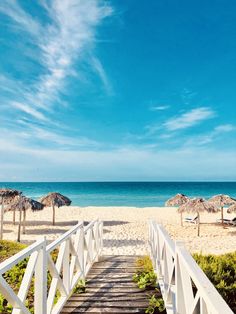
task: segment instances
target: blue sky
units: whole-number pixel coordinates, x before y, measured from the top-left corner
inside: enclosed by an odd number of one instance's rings
[[[236,175],[236,21],[236,4],[234,0],[194,1],[129,0],[125,1],[73,0],[7,0],[0,3],[0,181],[87,181],[186,180],[236,180]]]

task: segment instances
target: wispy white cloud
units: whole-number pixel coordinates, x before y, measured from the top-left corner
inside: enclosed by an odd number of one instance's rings
[[[215,127],[214,132],[218,134],[219,133],[230,132],[236,129],[234,125],[230,124],[224,124],[222,125],[217,125],[219,126]]]
[[[100,61],[100,60],[95,57],[93,57],[92,56],[91,61],[92,66],[99,76],[101,80],[103,83],[105,89],[108,94],[112,94],[113,92],[113,90],[110,82],[107,76],[103,66]]]
[[[170,106],[168,105],[160,105],[158,106],[154,106],[150,107],[150,110],[153,111],[163,111],[169,109]]]
[[[26,113],[39,120],[47,121],[48,119],[46,118],[44,114],[27,104],[20,103],[15,101],[12,101],[11,104],[12,107],[20,110]]]
[[[197,146],[203,146],[211,143],[218,139],[222,136],[224,136],[225,139],[225,133],[228,133],[233,131],[236,130],[236,128],[234,125],[230,124],[223,124],[217,126],[211,131],[207,133],[203,134],[199,134],[195,136],[190,135],[192,136],[189,139],[184,142],[184,146],[186,147]]]
[[[15,101],[25,105],[18,106],[19,109],[35,118],[41,119],[42,115],[35,114],[35,110],[41,109],[46,112],[59,103],[62,103],[60,95],[64,92],[68,77],[77,75],[74,69],[75,62],[84,59],[88,51],[89,59],[91,54],[96,62],[93,63],[94,71],[98,74],[107,90],[111,87],[101,62],[96,57],[92,55],[93,48],[96,38],[96,27],[100,24],[103,19],[112,14],[112,7],[102,1],[94,0],[79,1],[75,0],[62,1],[60,0],[45,0],[41,2],[45,11],[47,12],[49,19],[47,23],[37,20],[24,10],[16,0],[9,0],[0,4],[0,12],[8,16],[17,27],[31,35],[31,42],[38,48],[37,60],[43,68],[38,77],[31,81],[30,88],[22,89],[21,93]],[[16,107],[14,102],[8,104]],[[30,106],[33,110],[28,110]]]
[[[180,115],[169,119],[163,124],[164,128],[168,131],[173,131],[188,128],[194,126],[199,123],[205,120],[211,119],[215,116],[215,112],[210,108],[206,107],[200,107],[191,110]]]

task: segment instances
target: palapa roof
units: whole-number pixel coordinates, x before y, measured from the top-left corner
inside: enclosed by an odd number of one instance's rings
[[[230,205],[234,203],[235,201],[236,203],[236,199],[233,198],[228,195],[220,194],[218,195],[216,195],[212,197],[208,200],[208,202],[213,203],[217,206],[221,207],[225,205]]]
[[[23,196],[16,196],[7,207],[6,210],[20,210],[21,207],[23,209],[21,210],[25,210],[32,209],[30,210],[35,211],[42,210],[44,207],[44,205],[39,202],[27,197]]]
[[[230,206],[227,210],[228,213],[236,212],[236,202]]]
[[[53,192],[45,196],[40,199],[40,202],[44,205],[50,207],[53,205],[57,206],[58,207],[65,206],[69,206],[71,204],[71,200],[65,196],[59,193]]]
[[[188,198],[186,195],[178,193],[179,194],[177,194],[173,197],[166,201],[165,206],[177,206],[181,205],[185,203],[189,200],[189,196]]]
[[[1,188],[0,191],[0,204],[2,204],[2,197],[3,199],[3,204],[6,205],[11,203],[14,198],[18,195],[20,195],[23,193],[17,190],[4,188]]]
[[[208,212],[217,212],[218,210],[218,209],[214,204],[207,201],[202,198],[192,198],[194,199],[190,199],[190,200],[179,207],[178,212],[190,212],[195,213],[207,211]]]

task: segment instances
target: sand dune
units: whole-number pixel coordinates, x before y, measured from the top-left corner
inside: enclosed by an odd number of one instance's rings
[[[27,211],[27,217],[26,234],[22,236],[22,242],[31,243],[36,240],[39,236],[45,235],[49,242],[53,240],[77,223],[77,221],[89,221],[98,218],[104,221],[104,254],[146,254],[148,249],[147,239],[148,237],[148,228],[147,223],[148,219],[154,219],[165,227],[173,239],[184,241],[187,248],[192,252],[212,253],[219,254],[236,250],[236,227],[231,227],[223,228],[219,225],[215,224],[216,219],[220,217],[220,213],[214,214],[205,213],[201,215],[201,236],[197,238],[195,225],[185,223],[184,227],[180,227],[180,217],[175,208],[154,207],[150,208],[120,207],[63,207],[56,210],[56,226],[51,225],[52,210],[49,207],[39,212]],[[4,239],[16,240],[17,232],[17,226],[12,226],[12,212],[7,212],[4,217],[5,221],[4,226]],[[234,218],[234,214],[226,214],[225,218]]]

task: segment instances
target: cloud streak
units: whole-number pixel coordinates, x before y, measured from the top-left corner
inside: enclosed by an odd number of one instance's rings
[[[36,119],[44,120],[43,110],[45,114],[58,104],[62,104],[60,97],[66,86],[68,77],[77,75],[74,69],[75,63],[81,60],[83,61],[88,51],[91,56],[96,38],[96,29],[103,19],[112,14],[112,8],[101,1],[93,0],[80,1],[74,0],[63,1],[59,0],[43,1],[44,9],[48,16],[49,22],[47,23],[37,20],[24,10],[16,0],[9,0],[0,4],[0,12],[8,16],[19,29],[30,34],[32,43],[38,48],[37,59],[43,69],[36,79],[32,80],[30,88],[22,89],[21,93],[15,101],[8,103],[11,105]],[[106,89],[110,90],[110,84],[103,67],[97,58],[93,55],[93,66],[95,71],[99,76]]]
[[[163,124],[163,127],[168,131],[174,131],[189,128],[194,126],[202,122],[203,121],[213,118],[215,116],[215,112],[210,108],[206,107],[200,107],[191,110],[180,115],[169,119]]]

